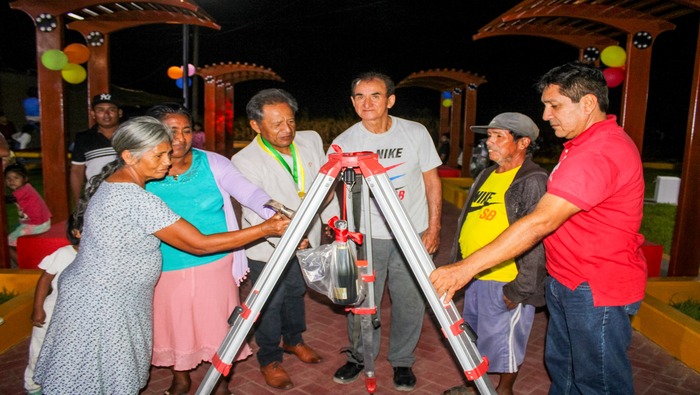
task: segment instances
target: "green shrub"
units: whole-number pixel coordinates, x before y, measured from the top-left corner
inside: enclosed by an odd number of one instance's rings
[[[15,291],[8,291],[3,285],[3,289],[4,290],[0,291],[0,304],[2,304],[8,301],[18,295]]]
[[[680,302],[671,302],[670,305],[671,306],[694,319],[700,321],[700,300],[690,299]]]

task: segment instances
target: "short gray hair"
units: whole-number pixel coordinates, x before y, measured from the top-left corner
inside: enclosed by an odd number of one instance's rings
[[[112,139],[112,146],[117,153],[116,159],[104,166],[101,172],[91,178],[89,184],[79,202],[76,211],[85,210],[90,199],[94,194],[102,183],[125,164],[121,155],[125,150],[129,150],[134,158],[139,159],[147,152],[163,142],[172,142],[172,130],[155,118],[148,116],[141,116],[130,119],[119,126],[116,131]]]
[[[119,158],[123,152],[128,149],[135,158],[140,159],[144,154],[152,149],[159,144],[172,141],[172,133],[171,129],[155,118],[150,116],[139,116],[131,119],[120,125],[117,129],[112,139],[112,145],[116,152]]]
[[[295,114],[298,110],[298,104],[295,98],[285,90],[272,88],[263,90],[254,95],[246,105],[246,110],[249,120],[253,120],[258,122],[263,119],[263,107],[266,105],[278,104],[283,103],[288,104]]]

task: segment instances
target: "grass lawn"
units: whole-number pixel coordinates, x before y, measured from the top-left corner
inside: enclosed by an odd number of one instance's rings
[[[640,231],[648,241],[664,246],[664,254],[670,254],[671,246],[675,223],[677,206],[670,204],[659,204],[650,202],[654,197],[656,186],[656,178],[659,176],[673,176],[680,177],[680,170],[656,169],[644,168],[645,188],[645,199],[647,202],[644,207],[643,219]]]

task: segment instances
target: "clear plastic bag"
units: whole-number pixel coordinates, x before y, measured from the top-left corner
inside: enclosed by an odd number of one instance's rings
[[[361,278],[354,253],[347,242],[336,241],[331,244],[322,245],[314,249],[298,250],[297,255],[305,281],[310,288],[328,297],[333,303],[341,305],[355,305],[361,303],[365,295],[366,285]]]

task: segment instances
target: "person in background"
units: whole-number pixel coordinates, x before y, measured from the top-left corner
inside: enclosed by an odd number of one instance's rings
[[[535,141],[539,134],[539,129],[529,117],[520,113],[507,112],[497,115],[487,126],[470,126],[473,132],[487,134],[486,142],[490,159],[497,163],[481,172],[475,179],[459,218],[457,229],[461,230],[453,244],[452,261],[462,259],[491,241],[510,225],[533,210],[546,190],[547,172],[532,161],[532,154],[536,148]],[[536,307],[544,305],[545,254],[543,244],[539,243],[516,259],[510,259],[480,273],[466,286],[463,318],[477,334],[476,346],[489,360],[489,373],[500,373],[500,379],[496,390],[498,394],[513,394],[513,388],[520,366],[523,362]],[[462,385],[446,391],[442,395],[455,395],[473,393]]]
[[[156,286],[154,296],[154,320],[153,365],[171,367],[173,380],[167,392],[174,395],[188,392],[191,386],[190,371],[203,362],[210,362],[229,330],[228,318],[235,307],[240,305],[239,284],[248,272],[248,264],[243,248],[202,256],[185,251],[163,242],[160,247],[163,258],[163,272]],[[192,148],[193,142],[192,118],[188,110],[178,103],[155,105],[147,113],[164,123],[173,133],[171,167],[164,179],[147,183],[146,190],[161,198],[176,213],[184,218],[204,234],[238,230],[238,221],[231,201],[232,197],[262,221],[274,215],[274,211],[263,206],[271,199],[268,194],[244,177],[229,159],[215,153]],[[238,353],[238,360],[248,357],[252,352],[246,343]],[[227,381],[222,379],[217,390],[228,395]]]
[[[110,93],[102,93],[93,97],[91,104],[90,117],[96,122],[93,127],[85,131],[76,134],[72,152],[70,174],[70,185],[73,201],[77,205],[83,191],[90,184],[90,180],[94,175],[99,174],[103,167],[115,159],[116,155],[111,142],[112,137],[119,124],[123,113],[119,105]]]
[[[25,388],[30,395],[42,395],[42,387],[33,381],[34,370],[36,365],[37,358],[44,340],[47,328],[52,316],[58,293],[58,278],[63,271],[76,257],[82,232],[83,218],[79,213],[75,212],[68,218],[66,236],[71,244],[61,247],[43,259],[38,266],[42,271],[36,286],[34,300],[34,305],[31,317],[33,326],[29,350],[28,364],[25,370],[24,377]]]
[[[438,149],[438,153],[443,165],[447,164],[449,159],[450,151],[450,136],[449,131],[441,135]]]
[[[201,122],[195,122],[193,125],[193,133],[192,144],[193,148],[204,149],[205,143],[205,132],[203,126]]]
[[[14,133],[11,137],[12,145],[12,150],[24,150],[30,148],[31,143],[33,138],[32,136],[35,126],[31,124],[25,124],[19,132]]]
[[[427,252],[432,255],[437,249],[440,239],[442,200],[442,186],[437,170],[441,163],[430,134],[423,125],[389,115],[388,111],[395,103],[394,84],[390,77],[380,73],[370,72],[359,76],[351,83],[351,101],[361,121],[352,126],[336,138],[332,143],[341,147],[344,152],[372,151],[378,153],[379,163],[386,168],[396,192],[415,228],[420,234]],[[414,352],[420,336],[425,308],[423,296],[408,264],[382,215],[374,202],[370,208],[374,267],[376,271],[374,290],[378,318],[387,276],[391,298],[397,302],[392,304],[390,341],[388,358],[394,370],[394,385],[397,390],[409,391],[415,388],[416,378],[412,370],[415,359]],[[363,358],[376,358],[379,352],[381,335],[380,328],[375,329],[373,335],[373,355],[363,355],[361,341],[355,341],[360,336],[354,322],[360,316],[348,313],[348,333],[351,344],[347,362],[334,373],[334,381],[343,384],[353,382],[364,368]],[[360,221],[361,233],[366,225]]]
[[[617,124],[615,116],[606,114],[609,104],[607,84],[600,70],[577,61],[553,68],[542,77],[537,84],[544,107],[543,119],[550,122],[556,136],[567,140],[558,163],[550,174],[546,192],[533,212],[514,223],[493,241],[459,262],[438,268],[429,277],[437,292],[449,301],[457,290],[469,282],[477,273],[522,254],[544,238],[548,276],[545,283],[545,296],[549,314],[545,350],[545,362],[552,381],[550,394],[634,394],[631,365],[627,353],[632,336],[630,315],[636,314],[643,298],[647,277],[647,266],[641,248],[644,238],[639,232],[644,200],[644,182],[640,153],[629,135]]]
[[[10,141],[11,137],[18,132],[13,122],[8,119],[4,111],[0,110],[0,134],[4,137],[6,141]]]
[[[153,291],[161,273],[162,260],[159,245],[161,240],[178,249],[195,254],[206,255],[238,248],[259,238],[282,234],[290,222],[281,215],[275,215],[260,225],[243,230],[203,235],[191,224],[171,210],[161,199],[144,189],[146,182],[164,177],[170,167],[172,131],[153,117],[136,117],[124,123],[116,130],[112,140],[118,159],[108,165],[95,177],[78,205],[77,212],[85,210],[83,231],[79,250],[75,260],[63,271],[58,284],[59,293],[53,316],[37,361],[34,378],[46,394],[136,394],[148,381],[153,344]]]
[[[4,169],[9,165],[15,163],[15,158],[14,154],[11,150],[7,141],[4,136],[0,135],[0,159],[2,162],[3,175],[4,173]]]
[[[17,263],[17,238],[25,235],[40,234],[46,232],[50,229],[52,215],[48,207],[42,197],[33,187],[29,181],[29,175],[26,169],[20,164],[15,164],[7,166],[4,170],[5,180],[6,186],[13,191],[11,196],[8,201],[16,204],[18,212],[19,224],[8,236],[8,241],[10,256],[13,262]]]
[[[232,158],[233,162],[247,178],[271,195],[277,201],[292,209],[297,209],[322,165],[326,162],[321,137],[314,131],[296,131],[295,114],[298,109],[297,101],[286,91],[279,89],[265,89],[254,95],[247,104],[246,108],[251,128],[257,133],[255,139]],[[306,287],[297,258],[293,257],[288,263],[256,322],[255,337],[258,347],[257,358],[266,383],[273,388],[288,389],[293,388],[293,382],[282,365],[283,352],[294,354],[303,362],[312,364],[322,362],[322,357],[303,341],[302,334],[306,329],[304,298]],[[251,281],[257,281],[275,248],[270,244],[263,241],[249,245],[246,249],[251,268]],[[321,241],[322,217],[324,223],[339,212],[337,201],[333,198],[320,215],[315,217],[307,234],[307,240],[311,247],[318,247]],[[255,226],[261,219],[252,210],[243,207],[243,227]],[[280,240],[270,240],[274,245]]]
[[[25,115],[25,118],[28,123],[40,123],[40,103],[38,97],[38,87],[32,86],[27,88],[26,93],[26,97],[22,100],[22,104]]]

